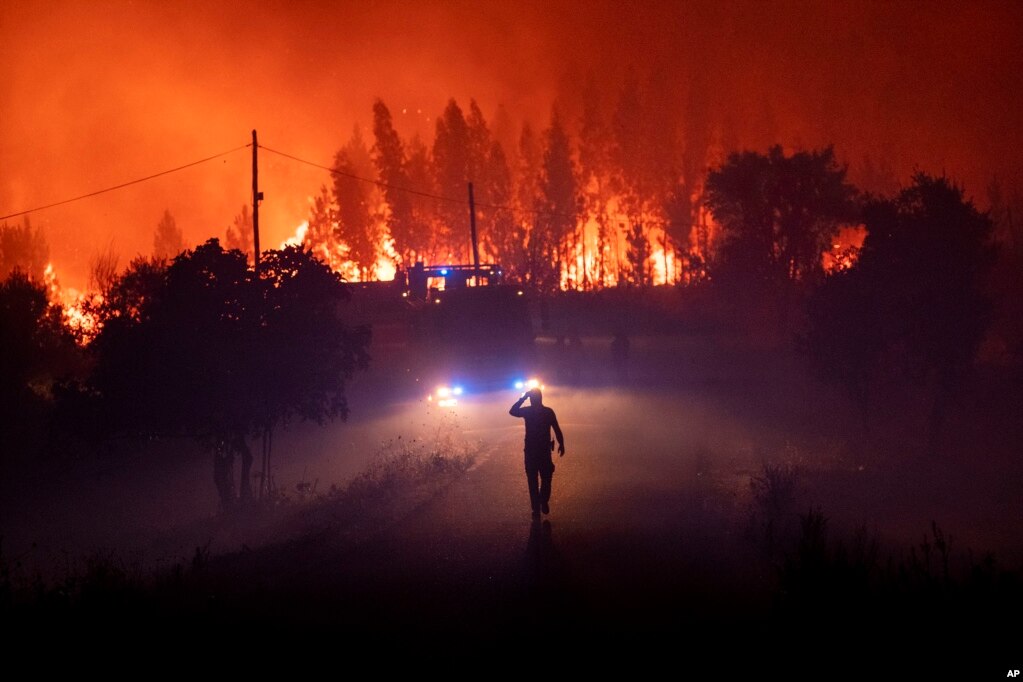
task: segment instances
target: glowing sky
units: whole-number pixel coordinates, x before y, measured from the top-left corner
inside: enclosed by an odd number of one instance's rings
[[[855,178],[865,155],[886,160],[901,180],[916,168],[959,178],[982,205],[989,179],[1022,184],[1020,115],[1023,91],[1023,4],[1012,2],[795,3],[537,2],[33,2],[14,0],[0,4],[0,216],[183,164],[248,142],[250,129],[258,128],[263,144],[327,164],[358,121],[369,130],[372,100],[381,96],[396,115],[401,133],[432,137],[433,120],[450,96],[464,105],[474,96],[492,122],[502,105],[514,131],[525,119],[542,128],[555,101],[570,119],[578,114],[582,82],[594,73],[612,98],[623,76],[632,74],[656,86],[666,107],[698,98],[708,119],[725,130],[725,145],[763,148],[772,142],[803,148],[833,143]],[[191,243],[221,235],[249,194],[249,155],[241,152],[210,164],[32,216],[45,229],[55,264],[66,283],[83,284],[89,257],[111,245],[125,263],[133,254],[151,252],[154,227],[168,208]],[[277,245],[306,217],[306,198],[326,179],[323,173],[266,154],[261,165],[264,244]]]

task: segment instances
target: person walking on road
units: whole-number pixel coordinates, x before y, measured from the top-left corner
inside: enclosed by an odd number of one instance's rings
[[[540,511],[549,515],[552,479],[555,468],[552,456],[554,441],[551,437],[552,428],[557,439],[559,456],[565,456],[564,438],[553,409],[543,405],[542,394],[539,388],[533,388],[522,395],[509,410],[511,416],[525,419],[525,433],[524,456],[528,490],[534,519],[540,518]],[[522,407],[528,397],[531,405]]]

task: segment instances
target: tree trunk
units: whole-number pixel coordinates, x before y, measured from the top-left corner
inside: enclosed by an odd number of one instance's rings
[[[222,511],[232,507],[234,502],[233,471],[233,452],[225,443],[219,443],[214,447],[213,460],[213,473],[214,483],[219,497]]]
[[[253,461],[253,457],[248,445],[242,437],[239,437],[239,441],[241,457],[241,473],[239,491],[239,497],[242,502],[248,502],[252,499],[251,482],[251,472]]]
[[[262,440],[262,469],[260,487],[260,499],[264,493],[264,490],[268,496],[272,491],[272,479],[270,467],[270,458],[272,443],[272,428],[268,426],[264,428]]]

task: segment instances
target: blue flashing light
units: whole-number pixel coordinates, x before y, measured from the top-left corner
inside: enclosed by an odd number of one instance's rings
[[[521,389],[524,388],[524,382],[520,380],[519,380],[514,383],[514,387],[517,389]]]
[[[464,391],[463,387],[459,386],[456,386],[452,389],[452,393],[457,396],[458,395],[462,395]]]
[[[447,269],[443,269],[439,272],[441,272],[441,275],[445,275],[445,277],[448,273],[448,271]]]

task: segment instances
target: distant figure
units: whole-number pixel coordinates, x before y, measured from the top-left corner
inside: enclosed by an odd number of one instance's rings
[[[559,445],[559,455],[563,456],[565,452],[564,439],[554,411],[550,408],[543,405],[541,389],[535,388],[523,394],[510,409],[510,414],[514,417],[522,417],[525,421],[525,437],[524,450],[525,468],[533,518],[539,520],[541,509],[544,514],[550,513],[549,503],[552,479],[555,468],[552,457],[554,442],[551,438],[551,429],[553,429]],[[528,397],[530,401],[530,407],[521,407]]]
[[[620,383],[625,383],[628,378],[628,361],[630,349],[630,342],[623,330],[619,329],[615,334],[611,344],[611,356],[617,379]]]

